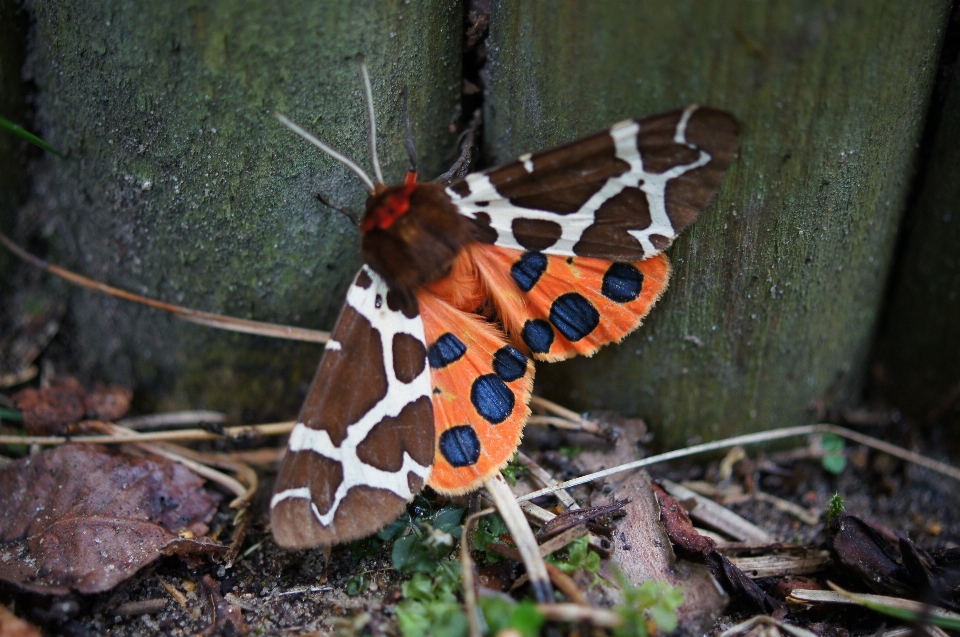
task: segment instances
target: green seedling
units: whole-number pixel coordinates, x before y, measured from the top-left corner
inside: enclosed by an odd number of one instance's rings
[[[598,554],[589,550],[589,539],[585,536],[570,543],[560,555],[549,555],[545,559],[565,573],[570,574],[582,569],[586,572],[593,575],[593,580],[590,585],[591,587],[599,582],[600,558]]]
[[[614,637],[648,637],[652,632],[658,634],[667,634],[676,630],[678,623],[676,610],[682,605],[684,597],[682,589],[660,581],[648,580],[639,586],[632,585],[621,572],[617,572],[616,576],[624,598],[624,603],[613,608],[621,616],[622,624],[613,630]]]
[[[821,461],[822,467],[827,471],[835,475],[842,473],[846,466],[847,461],[844,453],[845,443],[843,438],[834,434],[829,433],[824,435],[821,443],[825,453]]]
[[[845,508],[843,500],[839,493],[835,493],[831,498],[829,502],[826,514],[826,523],[827,527],[831,526],[834,520],[836,519],[844,512]]]
[[[395,540],[392,553],[393,566],[399,571],[413,576],[400,587],[405,599],[396,608],[399,628],[405,637],[464,637],[467,632],[467,620],[457,596],[461,583],[459,562],[450,556],[462,532],[461,521],[465,510],[446,506],[435,513],[404,521],[399,532],[393,524],[380,534],[387,541],[405,531],[409,532]]]
[[[538,637],[545,620],[544,616],[538,611],[535,602],[527,600],[518,603],[501,596],[480,597],[478,602],[486,623],[488,635],[497,635],[502,631],[511,629],[518,632],[524,637]]]
[[[515,486],[521,474],[522,474],[526,471],[526,467],[522,466],[519,462],[517,454],[514,455],[505,467],[501,471],[501,473],[511,486]]]
[[[474,548],[481,554],[483,562],[487,564],[492,564],[501,562],[504,558],[500,555],[488,549],[489,544],[498,543],[501,537],[508,532],[506,525],[499,514],[491,514],[480,519],[473,536],[473,540]]]

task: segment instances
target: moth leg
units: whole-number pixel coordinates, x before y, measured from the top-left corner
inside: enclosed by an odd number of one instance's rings
[[[360,223],[359,215],[352,211],[338,205],[330,201],[321,194],[317,193],[316,197],[322,204],[342,214],[350,220],[355,226],[359,227]]]
[[[481,120],[482,109],[477,109],[474,112],[469,125],[458,138],[457,144],[461,146],[461,153],[459,157],[449,170],[435,178],[432,182],[441,184],[445,186],[449,185],[454,178],[461,178],[467,174],[475,145],[474,139]]]

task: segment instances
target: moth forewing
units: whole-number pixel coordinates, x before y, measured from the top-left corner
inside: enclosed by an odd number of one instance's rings
[[[404,314],[384,280],[365,265],[349,287],[347,298],[292,434],[271,502],[271,524],[277,543],[290,549],[344,542],[369,535],[396,518],[429,477],[434,455],[434,426],[423,324],[419,314]]]
[[[736,156],[738,125],[735,117],[721,110],[693,105],[681,110],[643,119],[622,121],[607,130],[554,149],[526,155],[514,162],[471,175],[450,185],[447,190],[460,212],[474,220],[488,231],[482,240],[502,247],[565,256],[579,256],[629,262],[648,258],[665,250],[711,201],[727,168]]]

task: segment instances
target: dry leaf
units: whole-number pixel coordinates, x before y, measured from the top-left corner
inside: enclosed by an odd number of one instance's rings
[[[136,456],[97,445],[66,445],[16,461],[0,471],[0,510],[5,512],[0,524],[0,579],[26,590],[45,594],[94,593],[108,590],[163,554],[193,555],[215,553],[227,549],[209,540],[178,538],[179,531],[186,530],[201,539],[217,507],[218,498],[202,489],[203,480],[186,468],[164,459]]]

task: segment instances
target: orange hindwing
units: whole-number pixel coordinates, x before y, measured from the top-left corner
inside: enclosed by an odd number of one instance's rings
[[[511,341],[540,360],[552,362],[578,355],[592,356],[603,345],[621,340],[639,326],[666,288],[670,274],[669,260],[662,254],[634,263],[615,262],[593,258],[564,256],[517,250],[482,244],[473,244],[467,248],[485,288],[491,297]]]
[[[534,373],[533,363],[508,341],[500,329],[477,315],[460,310],[449,302],[458,300],[445,298],[429,288],[417,294],[425,332],[431,378],[436,444],[434,467],[427,484],[440,493],[459,494],[478,488],[509,461],[520,442],[523,427],[530,412],[528,404]]]

